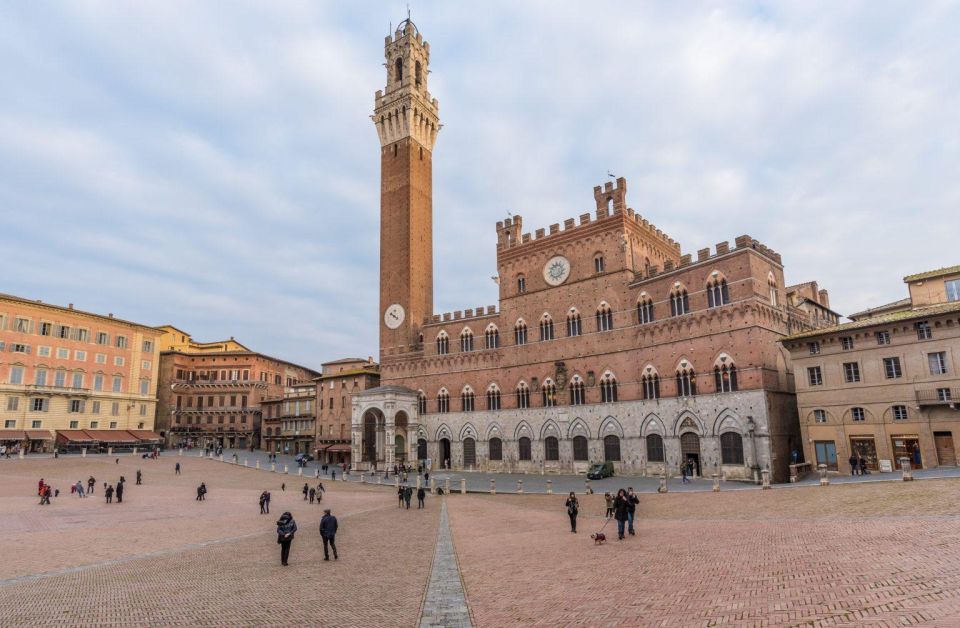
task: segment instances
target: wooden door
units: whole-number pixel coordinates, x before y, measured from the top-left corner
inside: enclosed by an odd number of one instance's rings
[[[935,432],[934,437],[938,460],[940,466],[957,466],[956,458],[952,436],[952,432]]]

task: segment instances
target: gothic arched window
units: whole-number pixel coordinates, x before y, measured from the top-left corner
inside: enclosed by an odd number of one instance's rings
[[[647,458],[648,462],[664,462],[664,445],[662,437],[658,434],[651,434],[646,437],[646,442]]]
[[[502,461],[502,439],[495,437],[489,439],[488,447],[489,449],[489,459],[492,461]]]
[[[485,349],[495,349],[499,347],[499,333],[497,327],[492,324],[485,330]]]
[[[742,465],[744,461],[742,436],[735,432],[727,432],[720,435],[721,454],[722,464],[729,465]]]
[[[588,441],[586,437],[581,435],[573,437],[573,457],[574,461],[588,461]]]
[[[402,82],[403,78],[403,65],[402,58],[398,58],[395,63],[395,79],[398,83]]]
[[[642,296],[637,305],[638,322],[641,324],[649,323],[654,321],[653,304],[652,300],[648,297]]]
[[[722,278],[714,278],[709,281],[706,289],[708,301],[708,307],[712,308],[721,306],[729,303],[729,294],[726,279]]]
[[[448,413],[450,406],[450,401],[449,394],[446,389],[442,389],[438,394],[437,400],[438,410],[439,413]]]
[[[547,436],[544,441],[544,459],[547,461],[559,461],[559,444],[558,439],[554,436]]]
[[[556,404],[556,385],[550,380],[546,380],[541,388],[542,396],[542,405],[545,407],[554,407]]]
[[[671,316],[679,316],[689,313],[689,300],[687,290],[681,287],[676,287],[670,296],[671,310]]]
[[[501,410],[501,393],[498,387],[494,384],[488,388],[486,393],[487,405],[487,410]]]
[[[440,355],[445,355],[449,353],[449,339],[445,331],[441,331],[436,340],[437,353]]]
[[[692,367],[682,367],[677,370],[676,376],[677,396],[681,397],[696,396],[696,374]]]
[[[421,414],[427,414],[427,398],[423,391],[418,391],[418,412]]]
[[[596,315],[597,331],[610,331],[613,327],[613,310],[605,303],[601,303],[597,310]]]
[[[516,391],[517,403],[517,407],[521,409],[526,409],[530,407],[530,392],[529,388],[525,382],[520,382],[517,387]]]
[[[475,394],[469,386],[464,388],[461,394],[461,410],[464,412],[470,412],[474,411]]]
[[[569,337],[573,337],[580,336],[582,333],[581,316],[574,308],[568,313],[567,320],[567,332]]]
[[[515,328],[515,343],[518,345],[523,345],[527,343],[527,326],[522,319],[516,323]]]
[[[583,381],[579,376],[575,376],[571,381],[569,388],[570,388],[570,405],[585,405],[585,390]]]
[[[652,373],[646,373],[641,377],[642,397],[643,399],[648,400],[658,399],[660,396],[660,385],[658,373],[654,372]]]
[[[614,435],[608,435],[604,437],[604,461],[621,461],[620,446],[620,440],[618,436]]]
[[[420,86],[422,79],[422,69],[420,61],[415,61],[415,85]]]
[[[474,347],[473,340],[473,333],[469,328],[465,328],[460,335],[460,348],[461,352],[472,352]]]
[[[540,329],[540,340],[543,341],[554,340],[554,327],[552,319],[548,314],[544,314],[540,321],[539,327]]]
[[[731,364],[716,365],[714,369],[715,381],[715,387],[717,392],[734,392],[738,390],[737,373],[735,365]]]
[[[606,403],[612,403],[618,401],[618,384],[616,378],[610,373],[606,373],[603,377],[600,382],[601,398],[601,402]]]
[[[524,436],[520,438],[518,442],[519,456],[519,460],[524,461],[528,461],[532,459],[531,450],[531,442],[530,438]]]

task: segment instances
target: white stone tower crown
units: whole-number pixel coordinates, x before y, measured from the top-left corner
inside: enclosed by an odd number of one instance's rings
[[[385,38],[385,54],[387,74],[386,90],[377,90],[375,98],[375,112],[371,117],[376,126],[380,141],[384,147],[408,136],[427,149],[432,151],[439,130],[438,101],[431,96],[427,88],[429,71],[429,45],[422,37],[414,23],[408,18],[399,24],[394,34]]]

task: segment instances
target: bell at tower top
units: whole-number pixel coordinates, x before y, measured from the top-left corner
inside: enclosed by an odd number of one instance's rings
[[[428,85],[430,47],[409,16],[398,25],[394,33],[385,37],[385,48],[386,88],[376,92],[374,113],[371,117],[376,125],[382,146],[386,146],[406,137],[411,137],[427,149],[432,150],[440,127],[438,113],[438,101],[429,94]]]

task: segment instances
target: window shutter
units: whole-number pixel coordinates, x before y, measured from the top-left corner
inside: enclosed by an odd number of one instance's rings
[[[29,345],[25,345],[25,353],[29,355],[31,354],[31,346]]]

